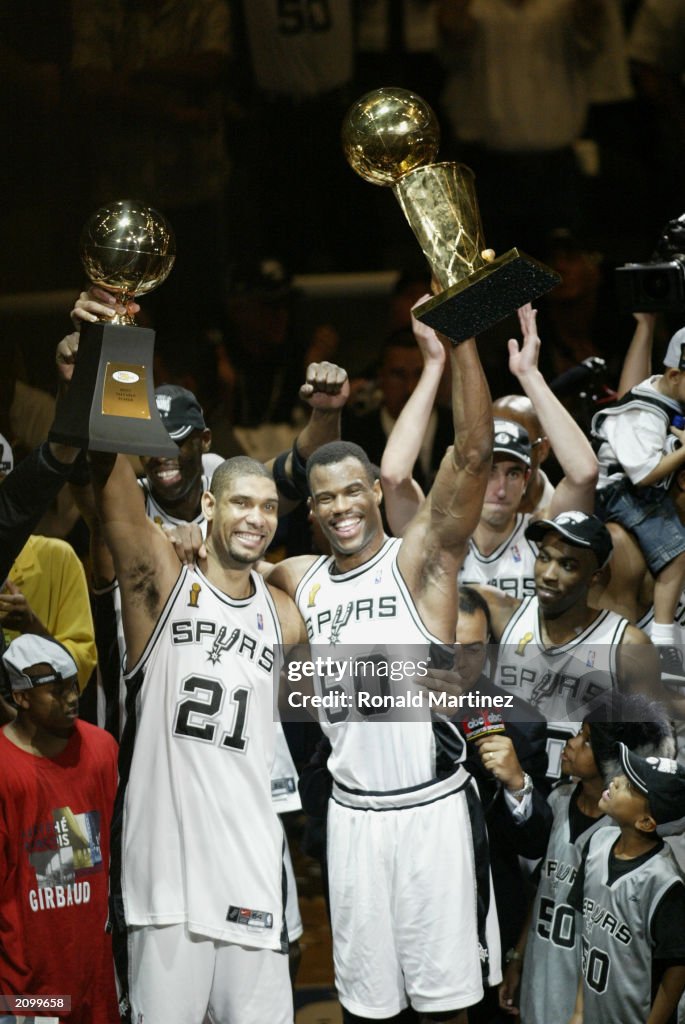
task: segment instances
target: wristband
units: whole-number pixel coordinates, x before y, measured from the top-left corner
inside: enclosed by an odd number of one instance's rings
[[[288,500],[293,501],[301,501],[301,496],[293,481],[290,479],[285,470],[285,465],[290,452],[285,452],[278,455],[274,461],[272,474],[278,490],[281,495]]]
[[[66,479],[72,471],[73,463],[63,463],[56,459],[50,449],[50,442],[46,441],[39,447],[39,458],[42,463],[46,465],[49,470],[60,475]]]
[[[293,484],[297,489],[301,498],[305,501],[310,495],[310,491],[308,483],[306,468],[306,459],[303,459],[297,446],[297,439],[293,442],[292,453],[292,466]]]

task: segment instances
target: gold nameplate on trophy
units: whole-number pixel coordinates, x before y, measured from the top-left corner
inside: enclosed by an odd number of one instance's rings
[[[149,420],[151,418],[147,394],[146,367],[141,365],[108,362],[106,366],[104,386],[102,396],[102,415],[118,416]]]

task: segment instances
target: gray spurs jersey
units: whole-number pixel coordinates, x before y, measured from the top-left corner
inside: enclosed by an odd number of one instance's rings
[[[580,945],[576,937],[576,915],[567,898],[581,862],[583,851],[591,835],[610,821],[606,815],[601,817],[572,841],[570,823],[570,805],[577,786],[572,783],[564,783],[554,789],[548,799],[554,815],[554,820],[546,853],[541,865],[540,879],[535,898],[524,958],[520,1000],[521,1019],[527,1024],[567,1024],[574,1008],[580,967]]]
[[[611,849],[621,834],[619,828],[604,828],[592,837],[587,847],[582,903],[581,948],[581,968],[584,981],[584,1020],[597,1024],[643,1024],[648,1018],[652,1002],[652,921],[659,904],[670,890],[685,883],[668,844],[645,861],[607,886]]]

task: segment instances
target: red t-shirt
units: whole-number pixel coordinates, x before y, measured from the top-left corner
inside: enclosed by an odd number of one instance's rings
[[[16,747],[0,729],[0,993],[71,996],[71,1012],[41,1011],[71,1024],[119,1024],[110,935],[106,933],[109,859],[110,824],[117,781],[117,745],[107,732],[79,721],[63,752],[55,758],[38,757]]]

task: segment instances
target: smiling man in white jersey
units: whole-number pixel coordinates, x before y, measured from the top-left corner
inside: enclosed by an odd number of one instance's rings
[[[514,601],[493,588],[481,588],[491,610],[494,638],[499,644],[494,680],[500,687],[530,702],[544,714],[548,722],[548,776],[559,777],[561,751],[569,735],[575,735],[594,698],[608,690],[637,691],[666,700],[667,694],[660,690],[657,655],[648,638],[625,619],[608,610],[599,612],[588,605],[588,592],[611,557],[613,543],[605,526],[594,516],[574,511],[560,514],[554,520],[538,520],[527,526],[527,536],[539,545],[535,567],[536,596]]]
[[[466,1007],[481,999],[484,984],[495,984],[500,975],[499,943],[482,832],[471,820],[483,814],[467,772],[451,763],[448,776],[439,778],[431,719],[409,722],[381,716],[360,721],[322,721],[333,747],[328,766],[334,780],[328,818],[329,875],[336,984],[346,1021],[392,1019],[411,1003],[422,1021],[466,1022]],[[451,357],[455,445],[444,457],[424,506],[399,540],[385,537],[380,514],[381,492],[365,452],[347,441],[325,446],[307,461],[312,513],[333,551],[332,557],[290,559],[274,568],[270,580],[295,597],[304,616],[313,654],[331,642],[397,649],[403,644],[453,643],[457,614],[455,578],[479,514],[490,465],[492,421],[488,390],[473,338],[454,348]],[[484,878],[474,878],[476,862]]]
[[[276,647],[303,639],[304,626],[294,604],[252,570],[275,533],[279,497],[272,476],[262,464],[242,456],[225,462],[214,474],[211,490],[202,495],[202,510],[208,523],[205,555],[195,571],[180,566],[173,547],[146,515],[132,468],[125,458],[90,454],[99,517],[119,581],[127,655],[128,719],[121,747],[119,789],[113,827],[111,908],[128,1019],[147,1024],[202,1024],[207,1014],[217,1024],[292,1024],[292,1006],[283,900],[282,830],[272,806],[270,776],[275,741],[272,678]],[[65,377],[74,359],[73,351],[61,349]]]

